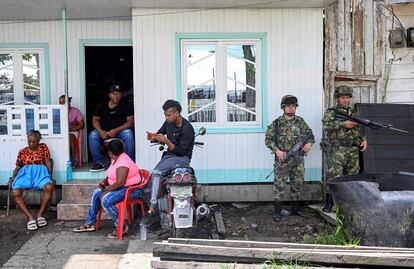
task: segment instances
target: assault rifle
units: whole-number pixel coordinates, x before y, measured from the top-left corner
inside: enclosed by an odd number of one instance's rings
[[[293,145],[289,151],[285,153],[285,156],[283,161],[279,163],[275,169],[276,169],[282,165],[290,158],[294,158],[297,163],[301,162],[301,157],[303,157],[303,151],[302,153],[303,147],[313,135],[314,134],[308,134],[300,141]],[[272,172],[266,176],[266,180],[267,179],[271,176],[274,171],[273,169]],[[276,156],[275,156],[276,158],[278,157]]]
[[[387,124],[379,122],[372,121],[355,115],[347,115],[347,114],[337,110],[333,110],[335,114],[336,119],[343,121],[349,120],[356,123],[369,127],[373,129],[377,129],[384,128],[404,133],[408,133],[408,131],[396,128],[394,128],[391,124]]]

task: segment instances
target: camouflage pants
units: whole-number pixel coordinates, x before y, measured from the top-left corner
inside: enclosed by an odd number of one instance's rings
[[[305,171],[303,158],[299,165],[294,158],[290,158],[287,162],[277,167],[279,163],[278,161],[275,162],[274,167],[274,183],[275,187],[274,192],[275,192],[274,201],[280,201],[282,197],[286,187],[286,183],[288,179],[290,180],[291,190],[291,198],[294,200],[299,200],[301,188],[303,184],[304,178],[304,173]]]
[[[324,186],[327,193],[330,193],[329,186],[329,181],[336,177],[344,175],[354,175],[359,173],[359,147],[337,147],[329,154],[328,159],[328,168],[327,179]]]

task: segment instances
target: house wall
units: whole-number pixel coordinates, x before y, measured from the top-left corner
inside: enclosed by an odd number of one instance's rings
[[[132,26],[130,20],[87,20],[79,21],[67,21],[68,70],[68,79],[69,95],[73,97],[72,101],[72,105],[80,108],[83,115],[86,115],[85,110],[84,63],[82,60],[83,55],[82,45],[106,45],[131,43]],[[2,21],[0,24],[0,48],[17,47],[30,47],[30,43],[37,47],[40,45],[48,50],[48,66],[45,66],[45,70],[48,74],[44,77],[48,80],[50,92],[46,93],[49,97],[51,104],[57,104],[59,95],[64,94],[64,48],[62,22],[56,21],[17,23],[6,22]],[[69,151],[58,149],[63,145],[60,143],[56,143],[51,146],[52,156],[61,154]],[[65,161],[61,160],[55,169],[62,172],[66,169]],[[12,160],[17,156],[14,151],[8,151]],[[86,156],[86,144],[83,142],[84,160]],[[84,131],[84,142],[87,136]],[[25,136],[21,139],[25,140]]]
[[[369,0],[336,0],[326,7],[325,47],[325,107],[329,107],[335,102],[333,97],[334,87],[338,85],[348,85],[354,88],[353,103],[414,103],[414,49],[408,47],[391,49],[388,38],[390,29],[402,28],[398,21],[395,17],[393,26],[392,14],[388,9],[392,8],[405,29],[414,26],[414,3],[395,4],[391,7],[386,2]]]
[[[403,103],[414,104],[414,48],[398,48],[392,49],[387,46],[386,55],[386,74],[389,72],[387,84],[385,86],[385,90],[382,97],[385,103]],[[412,27],[414,27],[414,3],[409,4],[403,4],[393,5],[394,12],[397,15],[405,29]],[[386,21],[386,32],[388,37],[388,32],[392,27],[392,20],[388,19]],[[399,28],[401,27],[396,21],[394,24],[394,28]]]
[[[306,180],[321,180],[321,152],[318,145],[321,137],[321,121],[323,109],[323,87],[322,83],[323,65],[323,21],[321,9],[269,9],[239,10],[214,10],[183,12],[177,10],[133,9],[133,20],[132,25],[134,53],[134,90],[137,161],[142,167],[151,168],[160,158],[160,152],[154,147],[150,147],[145,138],[145,131],[156,131],[164,121],[161,106],[166,99],[177,97],[176,76],[176,34],[191,33],[266,33],[267,39],[267,94],[264,105],[267,109],[268,124],[281,114],[280,105],[281,97],[286,94],[295,94],[299,99],[298,115],[303,116],[315,133],[317,142],[306,160]],[[196,169],[199,182],[206,183],[271,182],[273,177],[266,180],[265,176],[272,170],[273,156],[264,144],[264,132],[248,133],[209,133],[207,128],[207,134],[198,140],[206,142],[203,149],[194,148],[192,164]]]
[[[325,101],[324,105],[326,109],[336,103],[333,96],[335,86],[344,85],[350,86],[354,88],[353,103],[372,103],[379,102],[381,98],[381,90],[384,86],[385,60],[386,39],[384,25],[385,19],[383,15],[384,9],[380,2],[370,0],[335,0],[326,7],[325,16],[326,20],[325,25],[325,86],[324,91]]]

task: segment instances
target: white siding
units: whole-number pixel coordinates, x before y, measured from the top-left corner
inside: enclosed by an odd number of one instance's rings
[[[12,23],[0,22],[0,43],[47,43],[49,48],[50,78],[51,101],[52,105],[58,103],[57,98],[64,93],[64,58],[63,60],[64,51],[62,25],[62,21],[49,21],[45,22],[19,23]],[[68,51],[68,63],[69,93],[73,98],[73,105],[79,107],[84,101],[79,101],[80,91],[79,93],[80,83],[79,43],[81,39],[86,39],[90,40],[97,39],[101,40],[108,39],[131,39],[131,20],[101,20],[97,21],[89,20],[84,21],[67,21]],[[102,45],[107,45],[111,42],[103,42]],[[79,108],[84,112],[84,107]]]
[[[220,10],[198,11],[172,14],[172,10],[152,10],[133,9],[134,80],[136,127],[137,163],[148,168],[152,167],[161,156],[155,147],[150,147],[145,138],[145,130],[157,130],[164,121],[161,106],[166,99],[176,97],[176,67],[175,33],[267,33],[267,81],[268,87],[267,102],[269,123],[281,114],[280,99],[284,94],[295,94],[299,99],[298,115],[303,116],[315,133],[317,141],[311,153],[306,159],[306,167],[321,170],[321,153],[319,146],[321,135],[321,123],[323,104],[322,90],[323,42],[322,9],[291,9]],[[223,173],[232,173],[241,169],[261,169],[265,172],[257,178],[252,178],[251,181],[264,181],[266,170],[272,167],[273,157],[264,144],[264,133],[251,133],[247,134],[208,134],[200,140],[207,142],[203,150],[195,148],[192,163],[196,169],[207,171],[226,169],[216,178],[210,178],[203,183],[222,182],[220,178],[227,178]],[[171,14],[142,16],[144,14],[160,13],[165,11]],[[315,181],[321,178],[310,178]]]
[[[61,21],[50,21],[48,22],[16,23],[0,22],[0,43],[20,43],[24,44],[31,43],[47,43],[49,48],[50,80],[51,100],[52,104],[56,104],[59,94],[64,91],[63,76],[63,41],[61,29]]]
[[[389,78],[386,90],[386,96],[384,101],[388,103],[409,103],[414,104],[414,48],[395,48],[394,53],[395,57],[390,69]],[[406,29],[414,26],[414,4],[408,4],[406,5],[394,5],[394,10],[403,25]],[[387,62],[394,57],[389,46],[386,52]],[[386,37],[388,37],[389,31],[392,27],[391,19],[387,21],[386,28]],[[400,26],[397,21],[394,24],[394,28],[399,28]],[[389,63],[386,68],[388,71]]]
[[[64,94],[64,51],[62,21],[47,21],[48,22],[12,23],[0,22],[0,44],[9,43],[20,43],[24,44],[31,43],[47,43],[49,51],[49,66],[50,88],[51,104],[57,104],[59,95]],[[80,67],[80,53],[79,48],[81,39],[91,40],[96,39],[102,40],[131,39],[131,20],[101,20],[97,21],[89,20],[84,21],[67,21],[68,59],[68,77],[69,95],[73,97],[72,106],[79,107],[85,118],[85,93],[80,93],[80,72],[85,69]],[[110,41],[107,42],[103,41],[102,45],[109,45]],[[84,150],[84,154],[86,151],[86,144],[83,142]],[[66,167],[61,167],[58,169],[63,171]],[[87,134],[84,132],[84,142]],[[12,159],[15,158],[13,152]]]
[[[85,100],[79,100],[85,98],[85,93],[80,93],[80,73],[83,69],[80,68],[80,40],[102,40],[101,45],[112,45],[110,40],[127,39],[131,39],[131,20],[119,20],[97,21],[87,20],[89,21],[69,21],[67,24],[68,48],[68,79],[69,95],[73,97],[73,105],[79,107],[84,116],[85,114]]]

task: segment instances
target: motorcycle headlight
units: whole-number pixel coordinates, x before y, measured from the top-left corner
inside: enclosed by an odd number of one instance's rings
[[[184,173],[182,176],[182,180],[185,182],[187,182],[191,180],[191,175],[188,173]]]
[[[174,180],[177,182],[181,182],[183,178],[182,175],[183,174],[174,174]]]

